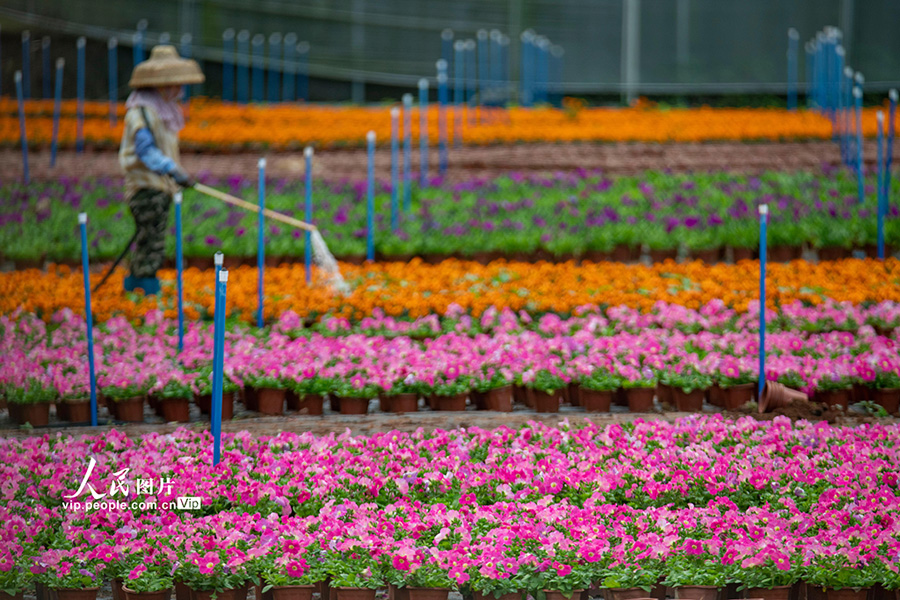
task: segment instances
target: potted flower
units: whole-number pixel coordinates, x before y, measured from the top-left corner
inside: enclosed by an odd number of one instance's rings
[[[814,590],[818,592],[825,591],[829,600],[866,600],[870,588],[879,582],[878,575],[880,568],[875,560],[870,566],[862,562],[852,562],[845,556],[838,554],[832,555],[815,555],[809,563],[801,568],[802,579]]]
[[[527,375],[523,373],[523,383],[532,390],[536,413],[554,413],[559,411],[561,391],[567,386],[567,382],[556,369],[541,368],[536,370],[526,379]]]
[[[22,600],[24,592],[29,588],[34,576],[31,571],[20,566],[15,559],[15,555],[8,553],[0,553],[0,600]]]
[[[653,597],[659,582],[661,571],[661,562],[657,559],[645,559],[634,562],[627,560],[620,560],[606,570],[605,577],[600,583],[608,590],[607,600],[627,600],[637,598],[649,598]]]
[[[738,360],[730,359],[720,365],[716,377],[717,383],[721,389],[721,396],[723,408],[727,410],[736,410],[743,406],[753,398],[756,376],[747,369],[742,369]]]
[[[874,369],[874,378],[866,382],[867,386],[871,389],[871,396],[872,400],[884,408],[888,414],[895,414],[900,408],[900,375],[891,362],[885,359],[886,365],[878,365],[879,368]]]
[[[631,412],[647,412],[652,409],[657,380],[653,370],[645,366],[641,370],[629,365],[617,364],[617,373],[621,378],[621,384],[626,394],[627,403]]]
[[[525,590],[530,593],[536,600],[573,600],[579,597],[582,591],[590,586],[593,569],[590,564],[585,564],[574,551],[558,552],[555,556],[541,557],[540,563],[533,565],[522,565],[519,572],[527,578],[529,589]]]
[[[512,381],[511,374],[505,369],[500,369],[493,366],[488,366],[483,368],[472,377],[472,399],[477,408],[487,410],[503,412],[508,412],[512,411],[513,400],[512,395]]]
[[[197,370],[193,380],[194,399],[203,414],[210,414],[212,407],[212,367],[208,365]],[[234,394],[242,388],[230,377],[226,374],[223,378],[222,401],[222,420],[229,420],[233,418],[234,408]]]
[[[327,392],[328,384],[327,380],[319,375],[315,367],[307,366],[302,369],[294,376],[287,379],[286,384],[287,388],[285,396],[287,410],[300,411],[305,409],[308,415],[323,415],[324,396]]]
[[[264,371],[256,372],[246,372],[243,377],[245,385],[255,390],[256,404],[255,410],[265,415],[280,415],[284,413],[285,394],[289,383],[281,377],[276,368],[269,366]]]
[[[124,379],[116,378],[114,382],[108,383],[101,388],[101,392],[108,401],[112,401],[108,406],[112,414],[117,420],[129,422],[142,422],[144,417],[144,405],[147,394],[153,386],[154,382],[153,377],[140,377],[135,371],[134,376],[128,376]]]
[[[8,402],[8,406],[11,419],[18,424],[24,424],[29,423],[33,426],[46,426],[49,421],[49,406],[56,396],[55,391],[48,387],[44,387],[38,379],[30,377],[20,384],[7,384],[4,394]]]
[[[395,587],[395,597],[402,597],[411,600],[447,600],[451,588],[455,587],[446,569],[442,568],[431,554],[419,551],[410,559],[401,554],[390,557],[390,566],[384,569],[387,583]]]
[[[597,368],[588,375],[581,378],[580,382],[581,390],[581,403],[587,412],[609,412],[613,397],[613,393],[622,386],[622,378],[608,369],[604,368]]]
[[[193,387],[185,374],[175,369],[171,374],[169,378],[162,387],[158,387],[155,394],[159,401],[160,414],[166,422],[190,422],[190,401],[193,396]]]
[[[274,600],[309,600],[317,585],[324,581],[327,576],[325,568],[321,561],[316,558],[311,559],[303,553],[294,553],[287,552],[280,554],[270,553],[266,559],[266,563],[261,570],[260,575],[264,597]],[[283,547],[287,550],[293,543],[299,548],[301,543],[295,540],[284,540]]]
[[[71,550],[48,549],[38,559],[38,563],[43,571],[35,576],[36,582],[55,591],[58,600],[96,600],[98,591],[103,582],[103,564],[96,560],[85,560],[81,555],[82,549],[77,547]]]
[[[383,571],[368,549],[355,549],[342,552],[333,551],[326,553],[323,563],[325,571],[329,577],[329,584],[336,594],[336,600],[374,600],[376,590],[385,584]]]
[[[422,380],[420,389],[423,396],[429,397],[432,409],[439,411],[464,411],[466,407],[466,401],[472,388],[471,376],[461,374],[459,367],[450,366],[442,372],[435,374],[431,383]]]
[[[131,556],[131,561],[135,562],[123,579],[122,591],[124,592],[126,600],[168,600],[172,592],[173,585],[172,566],[169,562],[158,557],[149,560],[145,554]]]
[[[850,391],[852,388],[852,378],[834,373],[820,378],[815,385],[815,393],[814,400],[822,403],[829,407],[834,406],[839,406],[845,409],[849,406],[850,396]]]
[[[681,411],[698,412],[702,410],[705,392],[712,384],[712,378],[708,375],[701,373],[693,367],[687,367],[680,371],[670,373],[668,380],[672,387],[673,397],[677,410]]]
[[[226,569],[226,562],[219,551],[203,549],[205,550],[188,552],[178,564],[171,576],[190,588],[191,600],[216,600],[222,598],[230,599],[231,590],[241,589],[247,580],[247,575],[241,571],[232,569]]]
[[[389,384],[379,395],[380,407],[383,412],[401,413],[414,412],[418,411],[419,389],[419,383],[414,374],[409,374],[404,377],[398,379]]]
[[[728,566],[728,582],[737,584],[739,592],[746,590],[747,598],[759,598],[765,600],[790,600],[792,586],[799,582],[801,575],[799,565],[787,555],[777,551],[772,551],[768,557],[761,551],[757,556],[762,555],[762,558],[748,557],[743,560],[737,560]]]
[[[676,599],[689,598],[693,600],[717,600],[719,589],[726,584],[726,575],[725,566],[721,564],[719,557],[709,554],[705,551],[703,540],[685,540],[683,551],[675,553],[666,560],[665,569],[666,574],[662,583],[668,587],[675,587]]]
[[[378,397],[380,388],[367,380],[367,373],[357,372],[343,377],[336,377],[331,380],[328,394],[339,397],[339,409],[341,414],[367,414],[370,401]]]

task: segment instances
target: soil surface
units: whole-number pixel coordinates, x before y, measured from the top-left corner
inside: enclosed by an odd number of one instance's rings
[[[637,143],[595,144],[523,144],[507,146],[467,147],[449,150],[447,179],[453,182],[492,177],[513,171],[528,172],[545,172],[601,169],[608,174],[636,174],[648,170],[670,170],[674,172],[707,171],[727,171],[753,173],[769,170],[792,171],[817,171],[824,165],[840,165],[839,145],[829,141],[798,142],[659,144]],[[49,167],[49,149],[31,152],[29,159],[30,177],[36,180],[52,180],[62,176],[121,176],[116,152],[107,150],[88,151],[80,155],[71,150],[59,151],[56,168]],[[184,152],[181,157],[185,168],[195,175],[206,173],[217,179],[237,174],[254,178],[261,153],[219,154]],[[314,177],[332,180],[346,178],[357,180],[365,178],[366,169],[366,151],[357,149],[322,150],[315,156]],[[304,160],[302,152],[274,152],[267,154],[267,175],[278,178],[299,179],[304,176]],[[22,160],[20,150],[4,147],[0,152],[0,173],[3,181],[20,180],[22,176]],[[390,180],[390,149],[377,149],[376,154],[376,175],[381,180]],[[874,165],[876,152],[875,142],[866,142],[864,152],[868,164]],[[438,152],[432,148],[430,176],[437,175]],[[419,155],[416,151],[411,159],[414,176],[418,173]],[[895,157],[900,158],[900,143],[895,148]]]

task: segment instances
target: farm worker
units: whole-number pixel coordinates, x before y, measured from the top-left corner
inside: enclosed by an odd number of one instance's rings
[[[132,255],[129,276],[125,278],[124,287],[127,292],[142,289],[146,295],[159,294],[160,286],[156,273],[163,263],[165,248],[165,234],[174,193],[181,187],[192,187],[196,182],[179,164],[179,132],[184,126],[184,117],[181,107],[182,85],[202,83],[205,79],[196,61],[181,58],[171,44],[153,47],[149,59],[135,66],[129,85],[133,90],[126,102],[125,126],[119,153],[119,162],[125,174],[125,196],[135,221],[135,249]]]

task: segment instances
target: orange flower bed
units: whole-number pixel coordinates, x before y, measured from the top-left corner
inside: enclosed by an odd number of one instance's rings
[[[538,108],[484,109],[484,123],[472,126],[464,118],[463,138],[466,143],[478,145],[526,142],[693,142],[735,140],[830,139],[831,121],[814,112],[773,109],[715,109],[711,108],[658,110],[639,107],[629,108],[592,108],[566,109]],[[375,130],[379,145],[389,144],[391,126],[388,106],[374,107],[353,107],[293,104],[255,105],[240,106],[207,99],[194,98],[187,107],[188,122],[180,137],[185,147],[226,150],[253,147],[288,149],[314,144],[321,147],[363,146],[368,130]],[[108,121],[109,104],[104,102],[86,102],[84,132],[86,142],[101,146],[118,146],[122,133],[123,104],[118,106],[119,121],[115,128]],[[26,102],[28,140],[33,145],[49,145],[52,133],[53,101],[36,100]],[[4,97],[0,102],[0,144],[19,144],[19,128],[16,100]],[[73,147],[76,137],[75,100],[63,101],[59,139],[62,146]],[[875,107],[863,110],[863,129],[866,136],[876,136]],[[429,112],[429,136],[435,144],[438,140],[438,109],[433,106]],[[448,132],[452,137],[455,119],[448,115]],[[413,120],[413,135],[418,136],[419,118]]]
[[[302,265],[266,269],[266,317],[273,317],[287,310],[314,317],[330,314],[359,320],[379,307],[389,315],[417,317],[443,312],[454,302],[476,316],[491,306],[538,312],[570,313],[583,304],[622,305],[647,310],[659,301],[695,308],[717,298],[739,311],[746,311],[758,292],[758,263],[752,261],[708,266],[700,262],[677,264],[670,261],[652,266],[605,263],[579,265],[496,261],[488,265],[452,259],[432,266],[413,259],[410,263],[378,263],[362,266],[342,264],[340,269],[354,290],[346,297],[336,296],[320,286],[306,287]],[[827,299],[856,303],[900,300],[900,261],[850,260],[814,264],[802,261],[768,266],[769,307],[798,300],[818,304]],[[9,314],[19,309],[48,317],[63,307],[83,314],[83,280],[79,271],[57,265],[46,273],[36,270],[0,273],[0,313]],[[122,269],[93,298],[94,318],[101,321],[118,314],[137,320],[148,310],[162,308],[169,317],[176,317],[174,271],[162,270],[163,290],[161,299],[126,296],[122,291]],[[228,283],[228,311],[250,322],[256,307],[257,274],[255,268],[241,267],[232,271]],[[195,319],[212,313],[213,271],[185,270],[186,317]],[[95,285],[103,274],[91,275]]]

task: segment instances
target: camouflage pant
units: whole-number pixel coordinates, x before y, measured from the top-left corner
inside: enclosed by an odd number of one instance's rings
[[[169,208],[172,203],[172,197],[163,191],[145,188],[137,191],[129,201],[129,207],[134,217],[137,230],[134,249],[131,260],[131,275],[136,278],[150,278],[155,277],[157,272],[162,265],[165,255],[165,238]]]

